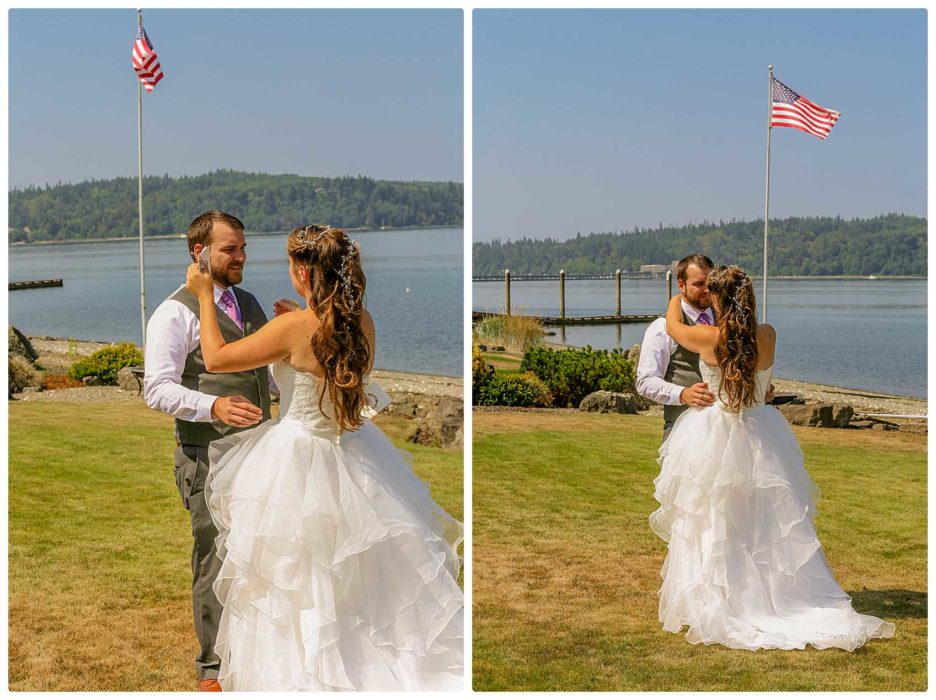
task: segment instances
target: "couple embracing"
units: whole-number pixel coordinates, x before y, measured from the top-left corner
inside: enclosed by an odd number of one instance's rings
[[[199,690],[440,690],[462,688],[463,596],[457,582],[461,526],[436,504],[403,455],[368,418],[375,412],[368,399],[380,391],[368,383],[375,350],[375,326],[364,305],[365,280],[358,247],[342,230],[321,225],[294,229],[287,238],[288,274],[305,307],[281,299],[270,322],[256,298],[239,287],[247,257],[243,223],[231,215],[213,210],[196,217],[188,231],[189,255],[207,261],[208,273],[193,262],[184,285],[157,308],[147,326],[144,393],[148,405],[175,417],[175,477],[184,505],[191,515],[194,626],[201,650],[195,661]],[[279,418],[271,420],[270,389],[280,393]]]
[[[870,639],[893,636],[894,624],[856,612],[830,570],[814,526],[818,490],[805,470],[802,453],[787,420],[769,404],[776,343],[774,328],[758,322],[752,279],[738,266],[716,266],[704,255],[695,254],[680,260],[675,271],[680,293],[670,301],[665,317],[653,322],[646,332],[637,371],[637,392],[664,405],[664,440],[659,452],[660,474],[654,481],[654,496],[661,506],[650,516],[650,526],[668,545],[659,594],[659,617],[665,631],[677,632],[688,625],[687,639],[692,643],[719,644],[738,649],[802,649],[807,645],[855,650]]]

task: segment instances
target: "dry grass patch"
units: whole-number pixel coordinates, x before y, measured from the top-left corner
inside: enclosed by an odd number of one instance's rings
[[[9,689],[19,691],[134,690],[195,690],[194,658],[197,648],[191,617],[190,526],[172,475],[172,419],[136,404],[14,403],[9,404]],[[378,422],[397,445],[413,452],[416,472],[431,484],[434,498],[455,517],[462,518],[462,452],[407,444],[403,441],[413,425],[395,416],[380,416]]]

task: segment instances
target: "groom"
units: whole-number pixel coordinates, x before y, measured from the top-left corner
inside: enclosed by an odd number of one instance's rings
[[[223,436],[249,428],[270,418],[270,390],[267,368],[233,373],[208,373],[205,367],[199,344],[199,302],[183,285],[157,308],[147,324],[145,355],[144,396],[148,407],[170,414],[175,418],[175,479],[185,508],[190,511],[193,538],[192,567],[193,575],[192,592],[194,625],[201,651],[195,661],[199,691],[221,691],[218,679],[220,660],[214,649],[222,607],[211,588],[222,563],[215,550],[216,530],[207,507],[203,488],[209,467],[208,445]],[[193,219],[188,231],[188,250],[193,260],[210,244],[210,267],[215,286],[215,301],[224,313],[217,315],[224,342],[233,342],[259,329],[268,319],[254,296],[235,286],[241,282],[246,259],[244,226],[235,216],[212,209]]]
[[[702,379],[699,368],[699,355],[679,345],[667,334],[665,318],[661,317],[652,322],[646,331],[640,351],[635,388],[639,394],[664,406],[664,442],[679,415],[690,407],[702,408],[713,404],[714,396]],[[688,325],[714,325],[714,318],[707,283],[709,273],[715,265],[706,255],[696,253],[685,257],[676,264],[677,286],[684,297],[682,301],[683,321]]]

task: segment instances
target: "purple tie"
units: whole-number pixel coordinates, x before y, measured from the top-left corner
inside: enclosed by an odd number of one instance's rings
[[[236,304],[234,296],[230,290],[226,288],[219,299],[224,305],[227,314],[242,331],[243,329],[243,324],[241,319],[239,310]]]
[[[702,312],[697,319],[697,323],[701,325],[712,325],[709,319],[707,312]]]

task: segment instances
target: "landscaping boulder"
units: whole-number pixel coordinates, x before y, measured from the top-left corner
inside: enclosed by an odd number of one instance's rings
[[[390,415],[394,415],[409,419],[414,419],[419,415],[420,409],[419,401],[416,396],[399,393],[395,393],[391,402],[383,411]]]
[[[33,347],[28,338],[17,329],[9,324],[8,337],[8,354],[21,356],[28,360],[30,363],[34,363],[38,358],[38,354]]]
[[[461,399],[449,397],[441,397],[437,403],[431,407],[420,417],[419,424],[415,433],[412,438],[413,443],[446,447],[457,445],[459,435],[463,435],[464,404]]]
[[[87,386],[102,386],[105,384],[103,378],[96,376],[90,375],[82,378],[82,382]]]
[[[138,394],[142,394],[142,383],[138,373],[134,369],[138,370],[143,368],[135,368],[128,366],[118,371],[117,376],[117,383],[122,390],[132,393]]]
[[[787,404],[777,407],[792,425],[829,428],[847,428],[855,411],[851,406],[842,404],[813,403],[800,405],[796,404]]]
[[[607,413],[634,414],[649,407],[650,401],[634,393],[623,393],[600,390],[591,393],[584,397],[579,405],[579,410],[590,412]]]

